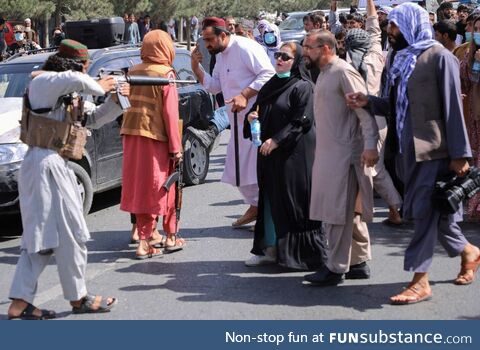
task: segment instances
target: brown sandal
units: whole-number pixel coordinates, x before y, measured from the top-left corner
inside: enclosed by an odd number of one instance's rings
[[[185,247],[186,243],[186,242],[183,238],[177,237],[178,236],[174,234],[172,235],[168,235],[167,239],[165,242],[164,249],[165,251],[170,253],[175,252],[181,250]],[[169,237],[171,240],[172,238],[174,243],[169,245],[168,242]]]
[[[472,283],[475,279],[475,277],[476,273],[479,268],[480,264],[480,255],[476,260],[468,262],[462,263],[461,266],[461,270],[454,282],[454,284],[459,285],[468,285]],[[473,271],[473,273],[468,275],[467,271]]]
[[[160,235],[159,238],[155,239],[152,238],[152,239],[148,241],[148,243],[151,247],[158,248],[163,248],[165,247],[166,237],[162,235]]]
[[[153,247],[149,247],[146,254],[141,254],[141,255],[136,253],[135,255],[135,259],[140,260],[161,256],[163,254],[161,250]]]
[[[412,282],[403,292],[394,296],[390,298],[391,305],[403,305],[412,304],[424,301],[431,299],[432,295],[432,290],[427,291],[427,287],[423,287],[418,283],[414,283]],[[399,296],[406,298],[402,300],[392,299]]]

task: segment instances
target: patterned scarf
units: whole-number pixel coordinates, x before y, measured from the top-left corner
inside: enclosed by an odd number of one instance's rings
[[[364,63],[365,56],[367,55],[372,45],[371,37],[370,37],[369,33],[362,29],[356,28],[349,30],[346,36],[345,41],[345,46],[348,53],[352,61],[353,66],[362,76],[366,83],[368,79],[368,69]]]
[[[432,39],[432,32],[428,12],[418,5],[413,3],[403,3],[392,10],[388,16],[388,20],[398,26],[409,46],[397,52],[392,65],[389,70],[386,87],[387,90],[393,86],[397,80],[399,80],[397,92],[396,109],[396,129],[399,142],[399,150],[402,154],[401,139],[409,102],[407,94],[407,87],[408,81],[416,65],[417,58],[422,52],[438,43]]]

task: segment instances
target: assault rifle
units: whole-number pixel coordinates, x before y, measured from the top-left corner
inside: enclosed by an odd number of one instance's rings
[[[195,84],[199,82],[195,80],[182,80],[172,79],[161,77],[142,76],[136,75],[129,75],[122,70],[108,70],[101,69],[99,74],[101,78],[107,75],[110,75],[114,77],[117,83],[117,95],[119,103],[122,109],[125,110],[131,107],[129,99],[125,96],[118,93],[119,86],[123,83],[128,83],[133,86],[158,86],[167,85],[175,83],[180,84]]]
[[[175,183],[175,207],[176,217],[175,230],[175,234],[178,234],[178,224],[180,220],[181,209],[182,205],[183,191],[184,184],[183,179],[183,153],[181,158],[178,160],[172,172],[169,176],[165,181],[162,187],[168,192],[171,186]],[[182,140],[183,130],[183,120],[179,120],[178,125],[179,126],[180,140]]]
[[[174,171],[170,175],[166,180],[162,187],[168,192],[171,186],[175,183],[175,210],[176,214],[175,233],[178,234],[178,224],[180,220],[180,216],[182,204],[183,190],[184,185],[183,180],[183,158],[181,158],[176,164]]]

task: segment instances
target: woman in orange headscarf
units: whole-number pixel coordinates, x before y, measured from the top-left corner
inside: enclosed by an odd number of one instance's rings
[[[163,216],[163,228],[167,236],[165,243],[165,250],[177,250],[183,248],[185,241],[176,237],[175,194],[173,185],[168,192],[162,186],[175,164],[181,157],[181,142],[179,130],[178,93],[174,84],[163,86],[132,86],[130,97],[131,107],[124,115],[121,131],[123,138],[124,155],[123,166],[123,182],[121,204],[122,210],[135,214],[140,241],[136,253],[136,259],[143,259],[163,254],[160,250],[153,247],[151,238],[156,216]],[[132,67],[129,74],[145,76],[175,78],[175,74],[172,66],[175,54],[172,40],[168,34],[160,30],[150,31],[145,37],[141,49],[142,63]]]

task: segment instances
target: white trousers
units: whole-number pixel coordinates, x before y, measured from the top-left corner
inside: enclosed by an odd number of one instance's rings
[[[79,300],[87,294],[85,279],[87,260],[87,249],[85,243],[78,243],[70,230],[64,230],[59,236],[59,246],[53,249],[63,293],[66,300],[73,301]],[[22,249],[11,287],[9,297],[12,299],[21,299],[32,304],[37,291],[38,280],[40,275],[48,264],[51,258],[51,254],[28,253],[26,249]]]

